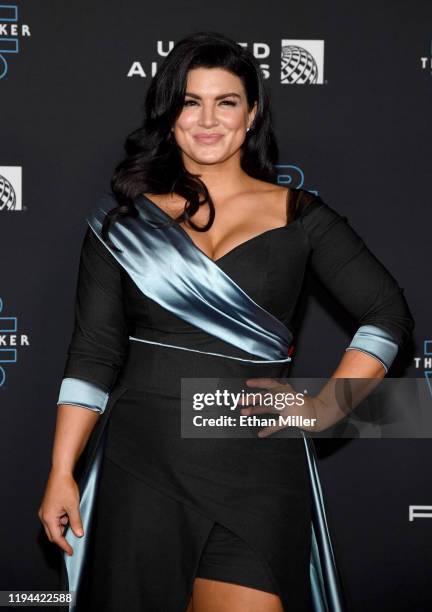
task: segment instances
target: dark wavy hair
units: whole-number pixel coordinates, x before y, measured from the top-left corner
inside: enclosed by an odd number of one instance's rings
[[[240,78],[244,86],[250,111],[257,101],[257,109],[253,124],[247,133],[241,149],[241,167],[249,176],[270,182],[275,182],[278,150],[272,126],[269,97],[265,89],[263,76],[259,66],[251,52],[226,36],[215,32],[205,31],[191,34],[177,42],[160,66],[150,85],[145,99],[143,124],[128,136],[124,146],[127,155],[116,167],[111,180],[111,189],[118,206],[107,213],[102,228],[102,236],[109,244],[108,231],[111,223],[128,215],[135,217],[138,213],[134,203],[144,192],[158,194],[177,193],[186,200],[184,210],[173,222],[186,222],[198,231],[207,231],[214,221],[215,208],[206,186],[199,175],[188,172],[184,166],[180,152],[171,129],[184,104],[188,71],[198,67],[226,69]],[[191,220],[201,204],[209,204],[209,220],[203,228],[198,226]]]

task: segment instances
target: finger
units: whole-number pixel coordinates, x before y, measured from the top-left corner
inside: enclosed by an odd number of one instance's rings
[[[258,387],[273,388],[280,385],[279,381],[275,379],[269,378],[254,378],[246,380],[246,384],[249,386],[254,387]]]
[[[59,535],[54,541],[60,548],[70,556],[74,555],[73,554],[73,549],[67,541],[65,537],[63,535]]]
[[[238,406],[246,408],[246,407],[255,406],[255,407],[260,406],[263,399],[261,393],[259,392],[251,392],[252,397],[246,398],[241,398],[238,402]]]
[[[261,438],[266,437],[274,433],[283,429],[285,429],[285,426],[278,426],[274,425],[276,426],[271,426],[265,427],[261,430],[259,431],[257,435]]]
[[[81,537],[84,535],[84,532],[82,523],[78,504],[74,505],[67,509],[68,513],[69,520],[70,526],[73,532],[76,536]]]
[[[286,397],[287,402],[285,406],[280,406],[274,410],[272,406],[268,406],[270,412],[279,413],[283,408],[292,406],[292,397],[294,397],[296,392],[292,386],[288,384],[276,384],[276,386],[272,389],[271,393],[275,394],[276,393],[283,394],[291,397]],[[254,392],[250,392],[252,398],[248,399],[245,397],[240,398],[238,402],[238,406],[245,407],[255,406],[254,401],[255,401]],[[260,392],[256,392],[257,396],[258,394],[257,400],[262,400]],[[280,401],[278,399],[278,404]]]
[[[240,410],[241,414],[247,415],[262,414],[270,413],[275,414],[279,414],[280,410],[277,409],[273,406],[266,406],[258,405],[260,406],[252,407],[254,406],[242,408]]]
[[[259,378],[255,379],[248,379],[247,384],[251,387],[266,388],[272,391],[250,391],[245,395],[241,396],[238,401],[238,405],[243,406],[253,405],[255,401],[263,398],[260,397],[262,393],[274,392],[278,389],[284,389],[281,385],[277,380],[266,378]],[[255,400],[255,396],[258,398]]]
[[[47,522],[52,537],[51,541],[59,546],[63,550],[70,555],[74,554],[73,553],[73,549],[64,537],[62,531],[61,525],[57,523],[58,519],[52,519]]]

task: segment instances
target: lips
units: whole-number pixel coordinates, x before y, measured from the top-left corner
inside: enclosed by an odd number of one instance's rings
[[[194,139],[203,144],[213,144],[219,141],[223,136],[222,134],[199,134],[195,136],[194,135]]]

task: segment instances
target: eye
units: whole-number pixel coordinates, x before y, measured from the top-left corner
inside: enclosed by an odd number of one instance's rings
[[[223,100],[222,99],[221,104],[225,104],[231,106],[235,106],[238,104],[234,101],[230,100]],[[190,99],[189,100],[185,100],[183,104],[185,106],[195,105],[197,101]]]

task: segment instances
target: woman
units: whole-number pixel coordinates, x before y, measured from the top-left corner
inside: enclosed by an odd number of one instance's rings
[[[382,379],[413,328],[413,321],[399,284],[373,256],[343,216],[307,191],[275,185],[277,152],[261,71],[250,53],[223,35],[201,32],[176,43],[152,81],[147,94],[144,125],[126,140],[127,156],[113,174],[112,193],[102,198],[90,214],[82,248],[77,292],[75,325],[60,392],[52,468],[39,513],[49,539],[65,552],[63,587],[78,590],[76,610],[190,612],[268,612],[343,609],[311,446],[300,436],[258,438],[253,427],[245,437],[200,439],[181,435],[182,378],[237,379],[269,391],[281,388],[276,379],[288,376],[293,346],[292,322],[306,271],[311,268],[359,326],[332,377]],[[326,422],[326,405],[321,394],[306,401],[301,414]],[[73,474],[79,457],[83,464],[79,488]],[[242,414],[258,413],[263,408],[244,405]]]

